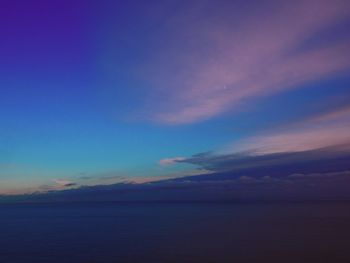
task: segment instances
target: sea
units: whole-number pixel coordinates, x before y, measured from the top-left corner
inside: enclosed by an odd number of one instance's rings
[[[267,203],[261,202],[237,203],[105,203],[40,203],[0,204],[0,263],[122,263],[126,262],[159,263],[175,262],[184,263],[188,262],[213,263],[237,262],[320,263],[324,262],[335,263],[350,263],[350,202],[289,202]]]

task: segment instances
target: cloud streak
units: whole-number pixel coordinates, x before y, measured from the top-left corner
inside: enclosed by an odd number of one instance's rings
[[[174,124],[183,124],[196,122],[208,119],[228,111],[236,110],[247,101],[298,87],[307,83],[336,76],[348,71],[350,67],[350,56],[348,50],[350,42],[349,38],[339,38],[335,37],[325,45],[308,45],[310,40],[344,21],[350,17],[350,5],[348,1],[331,1],[327,0],[317,1],[306,1],[280,2],[270,2],[253,10],[242,8],[241,12],[245,13],[244,19],[236,13],[239,6],[230,5],[222,7],[232,11],[234,15],[220,11],[220,18],[213,10],[212,15],[202,15],[194,10],[211,9],[211,5],[193,8],[185,14],[180,15],[174,20],[170,20],[167,26],[175,32],[169,36],[173,43],[165,47],[161,47],[158,56],[146,66],[158,74],[149,76],[154,79],[155,90],[165,103],[158,108],[154,109],[151,118],[161,123]]]
[[[75,186],[76,184],[76,183],[70,180],[62,179],[55,179],[54,182],[60,187],[68,187]]]
[[[184,160],[187,158],[184,157],[175,157],[171,158],[166,158],[162,159],[159,161],[159,165],[164,166],[168,166]]]
[[[245,139],[228,147],[226,150],[235,152],[246,151],[250,151],[256,154],[262,154],[282,152],[297,152],[311,150],[333,146],[342,146],[343,148],[348,147],[349,151],[350,139],[350,106],[345,106],[345,107],[338,109],[309,118],[305,119],[303,122],[292,125],[283,129]]]
[[[257,135],[245,138],[227,146],[220,151],[200,153],[188,158],[175,158],[171,159],[171,164],[182,163],[187,163],[195,165],[207,171],[225,173],[229,173],[229,178],[234,174],[259,174],[259,176],[266,176],[283,174],[323,172],[329,172],[350,169],[350,132],[350,107],[346,105],[341,107],[306,118],[298,122]],[[212,175],[204,175],[204,177],[209,177]]]

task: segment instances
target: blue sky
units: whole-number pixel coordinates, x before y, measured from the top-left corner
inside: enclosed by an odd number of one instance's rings
[[[346,30],[350,24],[350,7],[348,1],[267,1],[263,3],[259,1],[157,1],[78,1],[6,1],[1,11],[0,76],[0,194],[23,193],[37,191],[46,186],[51,189],[64,189],[73,181],[74,187],[130,181],[139,182],[214,172],[185,160],[198,153],[209,152],[216,154],[247,152],[253,155],[286,152],[300,152],[349,143],[347,132],[350,126],[349,88],[350,80],[349,34]]]

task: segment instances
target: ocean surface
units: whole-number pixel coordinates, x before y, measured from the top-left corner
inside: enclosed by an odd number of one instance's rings
[[[79,204],[0,204],[0,263],[47,263],[140,262],[144,263],[189,262],[213,263],[228,262],[273,262],[284,263],[289,262],[298,263],[302,262],[315,263],[327,262],[334,263],[350,262],[350,203],[326,202],[328,203],[276,203],[264,204],[260,203],[238,204],[150,204],[91,203]]]

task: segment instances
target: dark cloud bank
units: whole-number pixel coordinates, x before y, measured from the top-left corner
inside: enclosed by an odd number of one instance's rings
[[[69,202],[95,201],[139,202],[229,202],[252,201],[283,201],[287,200],[296,201],[319,200],[350,200],[350,154],[348,146],[341,146],[294,153],[280,153],[260,155],[255,155],[248,153],[220,155],[209,153],[198,154],[190,158],[179,161],[197,165],[202,169],[209,170],[213,173],[140,184],[123,183],[80,188],[60,191],[53,191],[43,194],[36,194],[8,197],[1,197],[2,201],[54,202],[56,201]]]

